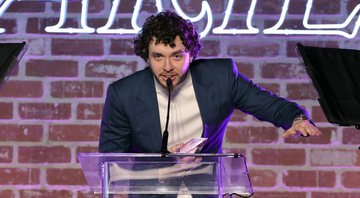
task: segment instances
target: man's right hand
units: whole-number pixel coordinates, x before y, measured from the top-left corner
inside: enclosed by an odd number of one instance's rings
[[[176,153],[180,151],[181,147],[185,144],[184,143],[181,143],[174,145],[169,148],[168,151],[172,153]]]

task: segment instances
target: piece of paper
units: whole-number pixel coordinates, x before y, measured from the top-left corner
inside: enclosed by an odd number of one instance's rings
[[[204,145],[208,138],[194,138],[184,144],[177,153],[195,153],[195,151],[200,150]]]

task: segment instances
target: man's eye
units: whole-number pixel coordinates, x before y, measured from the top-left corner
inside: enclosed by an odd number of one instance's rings
[[[179,55],[174,55],[174,59],[176,60],[180,60],[184,57],[182,55],[178,54]]]
[[[161,59],[163,57],[160,55],[154,55],[154,58],[157,59]]]

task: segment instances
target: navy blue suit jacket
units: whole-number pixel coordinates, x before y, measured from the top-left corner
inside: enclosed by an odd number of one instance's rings
[[[216,153],[221,152],[223,138],[227,124],[234,109],[239,109],[254,116],[260,120],[268,121],[279,127],[286,129],[290,127],[295,117],[300,114],[305,112],[296,104],[288,101],[260,88],[254,84],[244,76],[238,72],[237,68],[231,59],[200,59],[192,62],[190,66],[190,72],[192,76],[194,90],[199,107],[203,125],[203,132],[202,136],[209,138],[201,152]],[[158,105],[155,89],[153,75],[149,67],[142,70],[109,85],[106,99],[104,107],[99,145],[99,152],[129,152],[156,153],[160,152],[162,134],[160,125]]]

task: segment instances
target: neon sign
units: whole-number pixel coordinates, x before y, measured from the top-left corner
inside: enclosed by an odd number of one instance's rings
[[[303,23],[304,29],[281,29],[287,16],[290,0],[284,0],[280,16],[276,24],[272,27],[262,30],[263,34],[292,35],[338,35],[350,39],[356,37],[360,24],[360,16],[357,18],[351,34],[341,29],[345,29],[356,16],[360,9],[360,3],[356,6],[343,23],[339,24],[310,24],[309,21],[311,10],[312,10],[313,0],[307,0],[306,9],[303,18]],[[68,0],[58,0],[61,4],[59,21],[56,25],[46,27],[45,31],[49,33],[88,33],[109,34],[135,34],[141,29],[137,23],[143,0],[137,0],[135,4],[131,20],[132,29],[119,28],[115,29],[111,28],[115,20],[118,8],[120,4],[120,0],[113,0],[111,9],[107,21],[105,25],[96,29],[88,26],[87,24],[88,8],[88,0],[82,0],[81,17],[80,28],[63,28],[67,15]],[[246,28],[242,29],[234,29],[236,28],[226,29],[231,16],[234,3],[235,0],[229,0],[227,5],[222,23],[219,27],[212,28],[213,24],[213,16],[212,11],[208,2],[204,0],[201,5],[201,12],[195,17],[189,17],[181,8],[177,0],[170,0],[175,10],[180,16],[193,22],[197,22],[206,18],[207,22],[204,29],[200,33],[200,37],[205,37],[211,30],[213,34],[230,34],[234,35],[241,34],[258,34],[260,30],[252,26],[252,22],[257,2],[257,0],[252,0],[246,18]],[[0,19],[7,9],[15,0],[0,0]],[[157,11],[161,12],[163,8],[162,0],[155,0]],[[0,33],[4,33],[6,30],[0,27]]]

